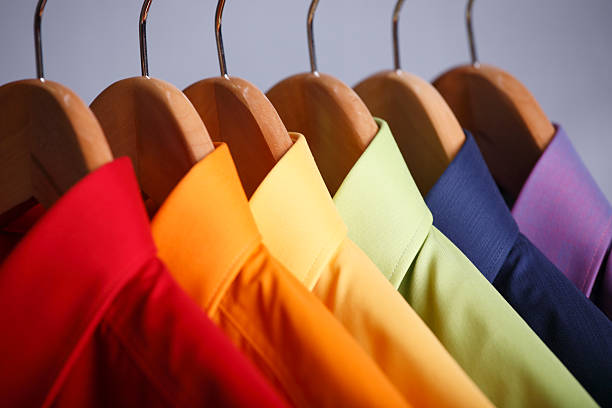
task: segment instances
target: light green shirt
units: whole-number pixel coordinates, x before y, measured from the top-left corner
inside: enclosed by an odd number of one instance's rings
[[[502,407],[579,407],[596,406],[594,401],[571,374],[494,288],[454,244],[433,226],[433,218],[412,178],[387,124],[379,119],[379,132],[346,177],[333,199],[349,230],[349,237],[361,247],[427,324],[451,354],[495,405]]]

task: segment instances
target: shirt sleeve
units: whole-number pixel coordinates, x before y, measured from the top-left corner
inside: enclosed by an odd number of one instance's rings
[[[612,353],[612,324],[602,312],[581,293],[522,233],[517,240],[493,284],[500,293],[544,342],[589,391],[598,402],[605,406],[612,404],[612,396],[610,389],[612,361],[609,357]]]
[[[430,233],[400,287],[400,291],[457,361],[497,406],[596,406],[594,401],[563,365],[475,267],[447,238],[434,227]]]
[[[408,403],[374,362],[318,299],[287,271],[261,246],[249,259],[225,294],[213,319],[222,330],[259,369],[276,389],[280,390],[291,405],[298,407],[374,407],[410,407]]]
[[[351,240],[345,240],[335,259],[321,276],[313,291],[373,359],[395,386],[414,407],[492,407],[491,403],[452,357],[422,320],[366,255]]]

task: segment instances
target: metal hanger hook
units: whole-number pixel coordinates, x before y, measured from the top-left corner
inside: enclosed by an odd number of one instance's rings
[[[316,74],[318,73],[316,57],[314,39],[313,25],[315,13],[319,0],[312,0],[309,9],[307,17],[307,33],[309,53],[311,69],[311,73]]]
[[[141,11],[139,23],[139,32],[140,48],[141,66],[141,70],[142,76],[149,77],[148,58],[147,48],[146,29],[146,24],[149,10],[152,0],[145,0],[142,6]]]
[[[398,0],[395,6],[392,16],[392,32],[393,44],[394,64],[395,70],[399,71],[401,68],[400,54],[399,45],[399,15],[402,7],[404,3],[404,0]]]
[[[473,15],[472,11],[474,2],[474,0],[468,0],[466,11],[466,23],[468,38],[471,60],[472,65],[477,66],[479,65],[478,57],[476,49],[475,40],[473,29],[472,15]]]
[[[34,19],[34,29],[35,51],[36,66],[37,76],[38,79],[44,80],[43,54],[42,49],[41,26],[42,18],[47,1],[48,0],[39,0],[36,9]]]
[[[222,35],[222,16],[225,4],[225,0],[218,0],[215,16],[215,30],[217,49],[218,56],[221,76],[228,78],[227,68]]]

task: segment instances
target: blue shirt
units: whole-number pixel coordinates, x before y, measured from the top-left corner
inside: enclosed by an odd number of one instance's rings
[[[520,232],[495,183],[472,136],[467,134],[466,142],[451,164],[427,195],[426,202],[434,216],[434,225],[453,241],[566,366],[601,406],[612,406],[612,324],[602,312],[596,307]]]

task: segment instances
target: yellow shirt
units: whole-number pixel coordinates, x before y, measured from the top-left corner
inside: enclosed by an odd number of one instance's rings
[[[255,363],[291,404],[300,407],[404,407],[409,405],[375,364],[313,294],[309,292],[271,256],[262,242],[227,146],[222,143],[217,149],[194,166],[173,191],[158,212],[152,223],[153,236],[159,249],[159,256],[182,287],[239,348]]]
[[[493,406],[448,353],[431,331],[364,253],[347,236],[347,229],[336,209],[317,168],[304,136],[292,135],[295,143],[270,172],[251,198],[250,205],[265,244],[276,258],[319,298],[378,364],[406,399],[415,406],[446,407],[488,407]]]

